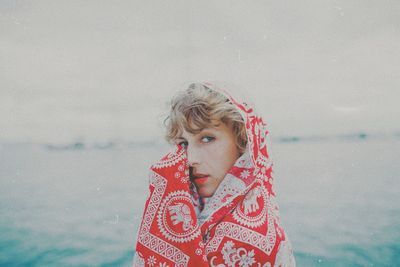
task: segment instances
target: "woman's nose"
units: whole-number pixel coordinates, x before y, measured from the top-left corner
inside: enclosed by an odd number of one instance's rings
[[[187,149],[187,158],[189,166],[192,166],[200,164],[200,158],[199,151],[197,149],[190,146],[188,146]]]

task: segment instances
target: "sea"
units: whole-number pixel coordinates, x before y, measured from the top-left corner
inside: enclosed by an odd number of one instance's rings
[[[6,142],[0,143],[0,266],[130,266],[133,258],[137,231],[147,194],[149,166],[170,150],[169,146],[161,142],[118,142],[108,141],[99,143],[76,142],[65,144]],[[293,245],[297,266],[400,266],[400,135],[370,136],[366,134],[327,136],[273,138],[269,152],[274,162],[274,183],[282,224]]]

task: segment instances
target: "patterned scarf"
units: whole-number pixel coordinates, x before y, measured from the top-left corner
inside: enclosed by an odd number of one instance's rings
[[[259,267],[284,266],[296,266],[290,242],[280,224],[278,208],[275,199],[275,194],[273,190],[272,162],[268,154],[269,140],[266,125],[263,121],[248,104],[239,102],[232,98],[226,91],[216,88],[211,83],[202,84],[224,95],[237,107],[245,122],[248,141],[246,152],[239,157],[232,168],[228,172],[212,197],[204,201],[198,195],[193,184],[189,181],[189,169],[185,149],[178,145],[158,162],[151,167],[150,175],[149,196],[146,202],[141,224],[137,236],[136,252],[133,266],[214,266],[218,267],[231,266],[255,266]]]

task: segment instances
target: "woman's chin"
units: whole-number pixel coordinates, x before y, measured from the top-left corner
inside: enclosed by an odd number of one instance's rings
[[[206,188],[196,188],[199,190],[197,190],[200,197],[204,198],[208,198],[213,196],[214,193],[215,192]]]

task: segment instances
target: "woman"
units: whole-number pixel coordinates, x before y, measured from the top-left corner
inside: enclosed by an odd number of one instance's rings
[[[134,266],[295,266],[290,242],[280,224],[278,210],[272,185],[272,163],[268,155],[268,132],[262,119],[256,115],[253,108],[231,97],[227,92],[208,83],[194,83],[172,100],[170,115],[167,119],[167,140],[175,145],[173,150],[151,167],[150,180],[150,192],[138,233]]]

